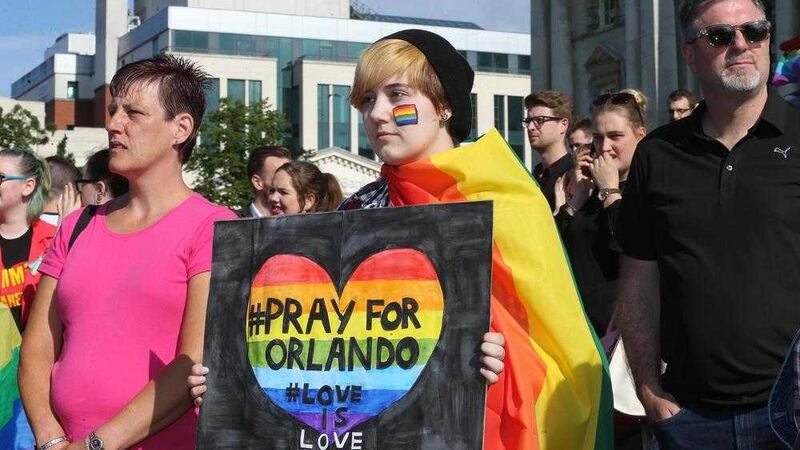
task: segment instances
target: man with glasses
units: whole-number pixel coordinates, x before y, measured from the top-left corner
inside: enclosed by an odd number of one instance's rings
[[[668,97],[668,106],[669,122],[673,122],[689,116],[696,106],[698,102],[694,94],[686,90],[674,90]]]
[[[682,55],[698,81],[705,98],[688,118],[657,129],[640,143],[633,160],[620,212],[617,236],[623,250],[617,316],[639,395],[661,449],[760,449],[783,448],[770,428],[766,407],[768,396],[800,318],[797,295],[800,290],[800,183],[800,134],[797,129],[800,114],[775,93],[768,91],[770,28],[761,0],[686,0],[679,11],[683,35]],[[668,363],[662,376],[659,360]]]
[[[573,166],[573,161],[567,150],[566,138],[572,117],[572,102],[561,92],[544,90],[532,93],[525,98],[526,117],[523,121],[531,146],[541,156],[541,162],[534,167],[533,174],[552,210],[555,203],[555,183],[558,178],[569,171]]]

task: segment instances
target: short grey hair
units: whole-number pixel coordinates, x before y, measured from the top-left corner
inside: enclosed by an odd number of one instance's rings
[[[701,12],[706,6],[720,0],[684,0],[680,8],[679,15],[680,24],[682,32],[683,41],[687,42],[696,37],[698,31],[695,27],[695,22],[698,18]],[[764,3],[760,0],[750,0],[762,13],[766,18],[766,9]]]

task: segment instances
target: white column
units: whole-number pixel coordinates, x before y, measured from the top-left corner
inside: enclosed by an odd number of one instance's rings
[[[670,93],[679,87],[678,76],[678,62],[680,57],[677,45],[678,37],[676,27],[674,4],[672,1],[664,1],[659,1],[658,32],[659,39],[658,48],[659,69],[656,93],[657,97],[652,99],[649,109],[657,122],[650,122],[650,130],[668,122],[667,111],[667,99]]]
[[[550,73],[550,52],[551,38],[549,32],[550,27],[549,0],[531,0],[531,91],[549,88],[551,86]]]
[[[623,86],[641,86],[641,81],[640,71],[641,67],[640,55],[641,49],[639,17],[640,12],[639,7],[639,1],[635,0],[626,0],[624,12],[625,30],[625,50],[624,61],[625,69]]]
[[[551,33],[553,40],[550,47],[553,48],[553,44],[557,43],[557,51],[552,51],[550,57],[550,71],[551,69],[550,84],[551,88],[564,93],[567,97],[572,98],[574,89],[573,82],[573,53],[572,48],[569,9],[566,2],[558,0],[550,4],[550,19]]]
[[[118,51],[118,38],[127,32],[128,17],[127,0],[96,0],[96,19],[95,23],[96,41],[96,52],[94,58],[93,90],[110,83],[111,80],[117,69]]]
[[[657,108],[659,79],[660,66],[659,53],[659,0],[641,1],[640,6],[640,17],[639,21],[640,27],[641,45],[640,54],[641,76],[638,88],[647,96],[649,101],[647,117],[648,125],[652,128],[657,122],[657,116],[655,112]]]

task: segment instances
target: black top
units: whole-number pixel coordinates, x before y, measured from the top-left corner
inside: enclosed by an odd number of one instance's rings
[[[568,254],[573,272],[586,313],[598,336],[603,336],[607,329],[613,310],[619,275],[619,256],[621,251],[615,237],[615,229],[620,203],[619,199],[604,209],[601,202],[594,194],[574,217],[568,214],[565,207],[561,208],[555,218],[563,242]],[[619,187],[623,188],[624,182]]]
[[[555,200],[554,185],[558,178],[565,173],[571,170],[574,164],[572,156],[568,153],[558,160],[553,163],[550,167],[545,169],[542,163],[537,164],[534,168],[533,173],[534,177],[538,183],[550,206],[551,210],[554,208]]]
[[[32,234],[33,227],[29,227],[27,231],[18,238],[10,239],[6,239],[0,236],[0,252],[2,256],[2,288],[0,291],[0,302],[9,307],[18,328],[22,330],[21,324],[22,312],[21,300],[22,288],[24,281],[25,264],[29,256],[32,239]],[[22,267],[14,267],[22,264]]]
[[[707,108],[702,102],[691,116],[655,130],[641,142],[634,157],[620,211],[618,239],[625,254],[638,259],[659,261],[661,305],[661,353],[668,366],[663,381],[665,389],[675,395],[679,403],[724,407],[733,406],[754,407],[766,405],[770,389],[795,330],[800,326],[800,157],[800,113],[771,91],[761,119],[731,151],[702,132],[701,119]]]

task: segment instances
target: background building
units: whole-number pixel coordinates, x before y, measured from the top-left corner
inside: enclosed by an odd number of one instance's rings
[[[682,61],[680,53],[681,36],[678,21],[679,1],[633,0],[531,0],[531,32],[532,70],[531,77],[533,89],[557,89],[573,97],[579,114],[588,115],[591,101],[596,95],[628,87],[641,89],[649,98],[648,123],[651,128],[667,122],[666,101],[669,93],[677,88],[688,89],[699,94],[699,90],[688,68]],[[781,42],[800,34],[800,7],[797,0],[765,0],[774,29],[772,40],[774,54],[778,54],[777,45]]]
[[[46,106],[46,120],[61,128],[103,125],[107,119],[108,85],[117,67],[161,53],[168,53],[187,57],[198,62],[213,77],[207,100],[210,110],[218,107],[220,98],[229,97],[245,103],[266,99],[287,117],[292,126],[287,145],[307,150],[337,147],[368,160],[374,160],[358,112],[348,104],[348,96],[358,55],[371,43],[383,36],[407,28],[423,28],[444,36],[462,53],[476,71],[473,93],[473,139],[493,127],[498,128],[529,168],[532,160],[529,146],[520,121],[524,115],[522,103],[530,88],[531,51],[529,34],[483,30],[474,23],[378,15],[353,8],[348,0],[284,0],[280,1],[232,0],[134,0],[134,10],[129,13],[127,0],[97,0],[96,35],[64,34],[45,53],[45,61],[12,84],[12,95],[15,99],[43,101]]]

